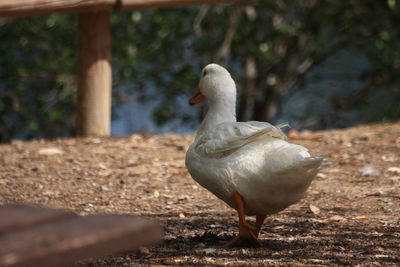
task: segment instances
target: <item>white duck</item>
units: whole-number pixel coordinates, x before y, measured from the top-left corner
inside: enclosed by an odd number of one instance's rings
[[[262,225],[267,215],[279,212],[302,198],[319,169],[323,158],[310,156],[307,149],[299,145],[288,143],[285,135],[279,128],[286,125],[274,126],[266,122],[236,122],[236,86],[229,72],[224,68],[216,64],[209,64],[203,69],[197,92],[188,102],[192,105],[199,103],[206,98],[211,102],[209,109],[197,132],[195,140],[186,153],[186,166],[194,180],[210,191],[237,211],[239,216],[239,234],[225,245],[259,245],[258,236]],[[246,222],[245,215],[256,215],[256,223],[254,227]]]

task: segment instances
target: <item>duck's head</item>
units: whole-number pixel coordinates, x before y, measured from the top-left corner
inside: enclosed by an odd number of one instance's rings
[[[230,101],[231,99],[236,100],[236,88],[235,83],[230,74],[225,68],[217,64],[210,64],[203,68],[200,79],[198,88],[194,96],[189,99],[189,105],[194,105],[202,102],[206,97],[211,103],[226,100]]]

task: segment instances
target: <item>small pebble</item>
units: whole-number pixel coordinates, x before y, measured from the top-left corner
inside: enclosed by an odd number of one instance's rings
[[[145,247],[140,246],[136,251],[136,256],[139,258],[146,258],[150,256],[150,252],[149,249],[148,249]]]

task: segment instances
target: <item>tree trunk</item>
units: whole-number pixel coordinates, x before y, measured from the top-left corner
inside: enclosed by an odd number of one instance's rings
[[[251,56],[246,59],[244,83],[243,82],[238,113],[238,119],[241,121],[247,121],[253,118],[254,112],[256,85],[257,69],[255,61]]]

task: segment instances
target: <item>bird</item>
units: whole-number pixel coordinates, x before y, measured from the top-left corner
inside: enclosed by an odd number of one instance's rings
[[[196,133],[195,139],[186,152],[185,165],[193,179],[238,212],[239,230],[237,236],[223,245],[228,246],[259,246],[260,242],[258,238],[263,224],[267,216],[281,211],[302,199],[316,174],[320,170],[323,157],[310,155],[307,148],[296,144],[289,143],[281,128],[288,126],[287,123],[274,126],[267,122],[254,121],[238,122],[236,118],[236,85],[229,72],[222,66],[212,63],[203,68],[196,93],[187,101],[191,105],[195,105],[206,99],[209,101],[209,108]],[[254,226],[246,221],[246,216],[255,216],[256,220]]]

